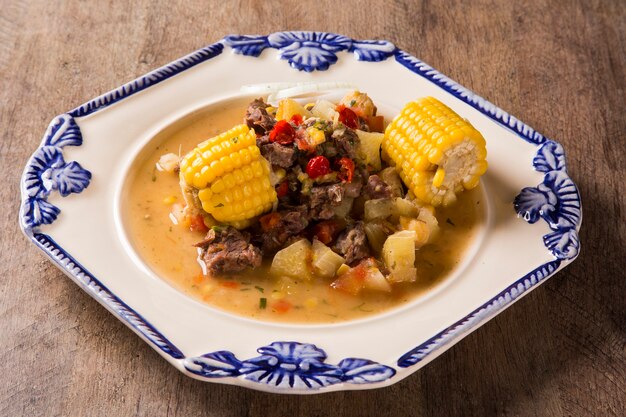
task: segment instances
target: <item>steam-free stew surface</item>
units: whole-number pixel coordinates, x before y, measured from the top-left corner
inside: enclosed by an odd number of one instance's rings
[[[416,261],[418,276],[416,283],[396,285],[391,293],[366,292],[354,297],[329,287],[329,281],[319,279],[311,282],[272,277],[269,273],[269,260],[260,268],[241,275],[215,278],[204,276],[197,260],[197,250],[192,245],[202,239],[204,235],[173,224],[169,216],[172,200],[182,203],[177,175],[156,171],[155,165],[161,155],[169,152],[184,154],[195,147],[199,142],[216,135],[242,121],[248,98],[210,107],[171,126],[154,139],[145,159],[141,159],[129,186],[125,220],[131,240],[140,257],[158,275],[180,290],[204,303],[239,315],[262,320],[317,323],[345,321],[379,313],[411,301],[439,284],[460,264],[480,224],[482,210],[479,189],[463,193],[456,204],[449,208],[437,208],[437,216],[441,230],[436,242],[417,250]]]

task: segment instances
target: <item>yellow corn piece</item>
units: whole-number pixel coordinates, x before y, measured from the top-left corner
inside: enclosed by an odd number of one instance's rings
[[[486,144],[482,135],[469,123],[444,104],[432,97],[426,97],[407,104],[386,129],[382,146],[389,163],[395,166],[404,182],[417,198],[434,206],[450,204],[456,200],[456,194],[478,185],[480,177],[487,170],[486,151]]]
[[[217,221],[231,224],[240,228],[249,224],[248,220],[270,210],[277,199],[276,193],[270,182],[269,164],[263,159],[257,146],[255,132],[243,123],[200,144],[183,158],[180,165],[181,183],[197,190],[197,196],[203,210],[213,216]]]

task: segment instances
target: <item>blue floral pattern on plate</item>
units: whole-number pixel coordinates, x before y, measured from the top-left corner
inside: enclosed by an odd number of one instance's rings
[[[314,345],[295,342],[275,342],[267,346],[257,349],[261,356],[242,361],[236,358],[234,354],[228,351],[220,351],[207,354],[199,357],[187,358],[184,362],[186,369],[193,373],[207,378],[240,377],[258,383],[271,385],[285,389],[315,389],[340,383],[365,384],[383,381],[395,375],[395,369],[366,359],[352,358],[343,359],[338,365],[326,364],[326,353]]]
[[[46,134],[42,145],[31,158],[24,172],[23,182],[27,197],[23,203],[21,219],[24,225],[29,228],[37,227],[43,224],[51,224],[57,217],[60,212],[59,208],[47,201],[50,195],[55,189],[63,198],[73,193],[80,193],[88,186],[91,178],[91,173],[85,169],[76,161],[68,162],[64,160],[62,149],[66,146],[80,146],[82,142],[82,136],[80,130],[71,116],[66,114],[57,117],[51,123]]]
[[[277,32],[267,36],[231,35],[225,37],[225,43],[233,48],[235,52],[245,55],[257,57],[267,48],[278,49],[280,58],[288,61],[291,66],[299,70],[309,72],[317,70],[326,70],[337,61],[337,52],[344,51],[353,52],[358,60],[374,62],[382,61],[393,55],[396,49],[393,43],[387,41],[371,40],[357,41],[344,36],[331,33],[318,32],[294,31],[292,32]]]
[[[555,142],[547,140],[538,150],[532,162],[535,170],[545,173],[543,182],[535,187],[524,188],[517,196],[514,201],[514,207],[518,214],[530,223],[536,223],[541,217],[547,222],[552,232],[543,237],[545,245],[557,259],[566,260],[574,259],[578,255],[579,243],[577,228],[580,224],[581,214],[580,197],[576,186],[567,174],[564,154],[562,146]]]

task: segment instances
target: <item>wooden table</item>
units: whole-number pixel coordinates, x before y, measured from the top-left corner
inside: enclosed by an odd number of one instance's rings
[[[179,8],[165,1],[118,2],[61,2],[2,0],[0,4],[0,156],[1,200],[0,287],[0,416],[187,415],[235,416],[300,415],[400,416],[579,415],[626,415],[626,274],[625,169],[626,147],[625,86],[626,4],[623,0],[607,1],[462,2],[398,1],[381,4],[368,0],[348,2],[217,2],[189,1]],[[17,221],[20,172],[53,116],[229,33],[267,33],[284,29],[336,31],[357,39],[381,38],[390,40],[562,144],[567,151],[570,174],[579,185],[584,204],[581,256],[575,263],[422,370],[387,389],[303,397],[270,395],[234,387],[200,382],[182,375],[44,258],[19,232]]]

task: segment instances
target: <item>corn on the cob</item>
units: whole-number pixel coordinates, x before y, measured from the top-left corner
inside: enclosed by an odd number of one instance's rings
[[[471,189],[478,185],[480,177],[487,169],[485,140],[479,132],[469,123],[444,104],[431,96],[407,104],[386,129],[383,144],[383,150],[392,165],[394,164],[404,182],[417,198],[434,206],[450,204],[456,200],[456,194],[466,189]]]
[[[246,221],[271,209],[278,196],[270,182],[269,165],[260,154],[260,151],[256,144],[256,136],[253,130],[242,124],[200,144],[182,159],[180,169],[181,185],[198,190],[197,197],[204,211],[210,214],[218,221],[241,227],[246,226]]]

